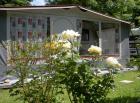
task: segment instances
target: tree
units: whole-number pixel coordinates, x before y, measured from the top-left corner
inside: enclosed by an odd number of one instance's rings
[[[9,7],[14,6],[27,6],[31,4],[29,3],[33,0],[0,0],[0,6],[2,6],[6,7],[4,6],[8,7],[11,6]]]
[[[52,4],[67,4],[65,5],[72,4],[76,4],[84,6],[89,7],[92,5],[90,4],[94,5],[98,4],[96,2],[96,0],[46,0],[47,3]]]
[[[137,25],[140,25],[140,0],[46,0],[47,3],[52,4],[77,4],[82,6],[87,7],[89,8],[105,14],[116,17],[117,18],[125,20],[132,22],[133,22]]]
[[[133,13],[132,17],[136,27],[138,27],[139,26],[140,28],[140,0],[135,0],[136,5],[133,9]]]

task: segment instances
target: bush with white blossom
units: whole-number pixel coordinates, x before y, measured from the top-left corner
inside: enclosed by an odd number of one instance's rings
[[[107,63],[109,67],[115,67],[113,68],[118,67],[119,68],[123,66],[118,62],[118,60],[116,58],[112,57],[108,57],[106,60]]]
[[[99,76],[94,74],[91,69],[95,67],[95,64],[91,65],[89,64],[95,61],[93,58],[92,61],[86,60],[81,59],[78,50],[74,49],[79,47],[79,45],[75,45],[80,35],[79,33],[72,30],[65,30],[67,31],[63,31],[61,35],[55,35],[48,40],[49,41],[37,42],[30,42],[24,43],[24,49],[20,48],[16,48],[18,47],[18,43],[13,43],[11,44],[15,46],[15,51],[13,47],[11,50],[12,55],[10,61],[9,59],[9,63],[14,64],[13,67],[12,71],[14,71],[19,79],[19,81],[11,93],[12,95],[20,94],[21,98],[25,101],[29,103],[65,103],[65,98],[63,97],[67,96],[68,97],[70,102],[73,103],[102,103],[105,99],[110,88],[111,89],[113,85],[113,77],[111,73],[110,73],[106,75],[99,75]],[[91,45],[91,46],[88,50],[91,56],[97,56],[97,58],[101,58],[102,50],[100,47],[95,46]],[[120,64],[111,57],[107,59],[107,64],[111,65],[112,66]],[[25,82],[25,80],[30,77],[31,78],[31,82]],[[96,62],[98,60],[102,60],[100,59],[96,59]]]
[[[91,45],[89,49],[88,48],[88,52],[91,54],[100,55],[102,54],[102,49],[101,48],[97,46]]]
[[[62,34],[62,39],[67,40],[75,39],[76,38],[80,36],[80,34],[79,33],[72,30],[65,30],[67,31],[63,31]]]

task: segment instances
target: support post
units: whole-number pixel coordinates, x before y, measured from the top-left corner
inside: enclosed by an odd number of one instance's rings
[[[102,47],[102,30],[101,25],[102,27],[102,23],[103,22],[99,21],[99,47],[103,48]]]
[[[121,41],[122,43],[121,38],[121,23],[119,23],[119,44],[120,42],[119,51],[119,57],[121,60],[122,56],[122,45]]]

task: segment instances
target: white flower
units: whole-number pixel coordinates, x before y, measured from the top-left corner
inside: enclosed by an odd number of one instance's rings
[[[71,47],[71,43],[67,41],[68,42],[63,43],[62,47],[66,49],[70,49]]]
[[[75,32],[74,36],[76,37],[80,37],[80,34],[77,32]]]
[[[72,57],[72,53],[71,52],[67,52],[66,54],[66,58],[71,58]]]
[[[94,54],[101,55],[102,53],[102,49],[101,48],[97,46],[91,45],[91,46],[88,50],[89,53]]]
[[[66,40],[69,39],[74,39],[75,37],[79,37],[81,35],[79,33],[72,30],[65,30],[67,31],[63,31],[62,34],[62,38]]]
[[[69,41],[65,40],[59,40],[58,43],[62,48],[66,49],[70,49],[71,47],[71,43]]]
[[[57,59],[59,57],[57,55],[53,55],[51,56],[53,59]]]
[[[116,58],[112,57],[108,57],[106,60],[106,62],[109,66],[114,67],[121,67],[121,65]]]
[[[58,43],[62,44],[60,43],[65,43],[67,41],[63,40],[58,40]]]

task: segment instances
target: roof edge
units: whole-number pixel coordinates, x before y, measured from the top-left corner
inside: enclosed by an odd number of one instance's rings
[[[125,23],[130,25],[132,23],[124,20],[123,20],[110,16],[97,12],[88,8],[82,7],[83,6],[78,6],[79,8],[92,13],[105,17],[111,19]]]
[[[51,5],[47,4],[49,5],[37,6],[32,5],[30,6],[13,6],[15,7],[11,6],[1,6],[0,4],[0,8],[32,8],[45,7],[64,7],[77,6],[81,6],[76,4],[62,5]]]
[[[0,7],[0,10],[26,10],[31,9],[29,10],[34,9],[62,9],[69,8],[67,9],[74,8],[78,8],[84,11],[89,11],[87,12],[93,13],[97,15],[102,16],[106,18],[110,19],[124,23],[131,25],[130,24],[132,23],[124,20],[123,20],[113,17],[100,13],[85,7],[79,5],[73,4],[71,5],[53,5],[39,6],[22,6],[8,7]]]

